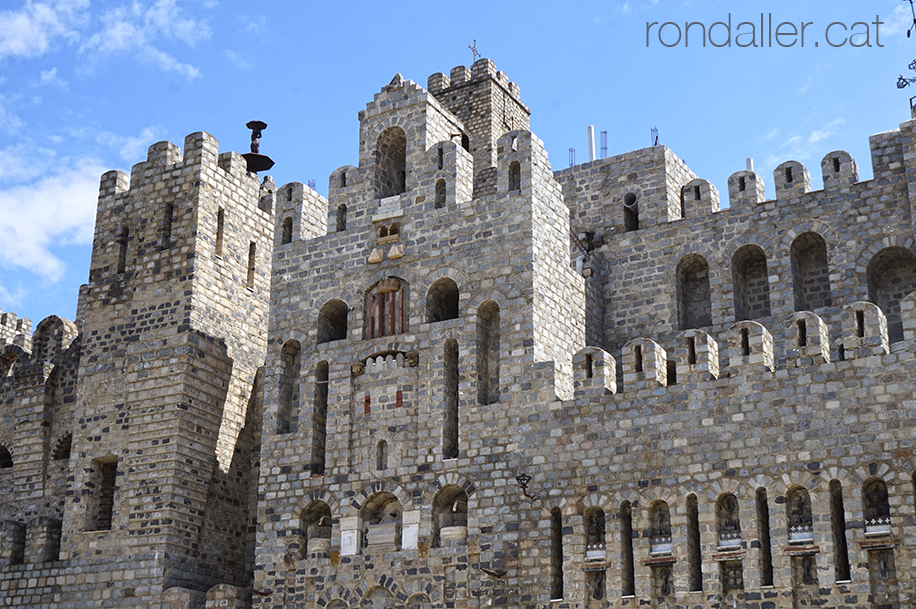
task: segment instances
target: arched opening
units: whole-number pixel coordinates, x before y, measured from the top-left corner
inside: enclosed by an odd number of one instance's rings
[[[345,231],[347,227],[347,206],[344,204],[339,204],[337,208],[336,215],[336,231],[341,232]]]
[[[458,342],[452,338],[445,341],[444,356],[444,393],[446,409],[443,426],[443,459],[457,459],[459,454],[459,369]]]
[[[7,469],[13,467],[13,460],[11,454],[8,449],[4,446],[0,445],[0,469]]]
[[[283,221],[281,243],[283,244],[287,244],[291,243],[292,239],[293,231],[293,223],[291,217],[286,217]]]
[[[421,593],[419,594],[415,594],[408,599],[405,605],[405,609],[432,609],[432,604],[430,598],[425,594]]]
[[[399,127],[393,126],[382,132],[377,141],[376,154],[376,186],[379,198],[386,198],[406,192],[406,133]]]
[[[317,343],[321,344],[337,340],[342,340],[347,338],[348,315],[349,307],[342,301],[338,299],[333,299],[324,304],[319,311],[317,323]]]
[[[559,508],[554,507],[551,511],[550,526],[550,545],[551,549],[550,560],[550,582],[551,600],[556,600],[563,599],[564,595],[563,560],[563,544],[562,517]]]
[[[427,293],[426,302],[427,323],[432,323],[459,318],[459,290],[455,281],[446,277],[437,280],[431,285]]]
[[[67,433],[59,440],[52,453],[52,459],[59,461],[68,461],[71,455],[72,439],[72,433]]]
[[[513,192],[520,191],[521,178],[520,175],[520,163],[517,161],[512,161],[509,166],[508,179],[508,191]]]
[[[745,245],[737,250],[732,259],[735,316],[737,321],[756,319],[770,316],[770,302],[767,263],[765,253],[758,245]]]
[[[469,138],[466,134],[462,134],[461,137],[461,146],[465,151],[470,152],[470,142]]]
[[[621,504],[619,520],[620,524],[621,556],[622,565],[621,574],[621,596],[635,596],[635,560],[633,548],[633,527],[632,508],[629,501],[625,501]]]
[[[11,376],[13,372],[13,370],[18,358],[14,353],[10,352],[0,356],[0,378]]]
[[[841,483],[835,479],[829,482],[831,517],[831,522],[834,544],[834,562],[837,581],[850,581],[850,567],[847,541],[845,511]]]
[[[299,559],[304,558],[309,554],[330,551],[331,544],[332,524],[331,512],[329,506],[321,501],[313,501],[301,512],[299,522]]]
[[[669,554],[673,551],[673,546],[669,507],[666,501],[657,501],[652,503],[649,510],[650,524],[650,554]]]
[[[702,591],[702,563],[699,525],[698,500],[695,494],[689,494],[686,501],[687,517],[687,541],[688,563],[688,578],[689,592]]]
[[[765,488],[759,487],[756,491],[756,505],[758,533],[758,537],[760,544],[760,574],[762,586],[773,586],[773,566],[771,545],[770,518],[767,494]]]
[[[500,313],[498,304],[493,301],[486,301],[478,309],[476,333],[477,337],[478,399],[479,404],[488,404],[498,402],[500,398]]]
[[[436,181],[435,190],[435,207],[438,209],[444,207],[446,202],[446,182],[443,178]]]
[[[314,401],[312,419],[312,437],[311,474],[316,475],[324,474],[326,462],[327,423],[329,386],[329,365],[327,361],[320,361],[316,367],[315,374]]]
[[[863,486],[864,512],[865,518],[865,535],[886,535],[891,533],[890,507],[887,487],[884,481],[880,479],[872,479]]]
[[[741,534],[739,508],[738,500],[734,494],[728,493],[719,497],[716,506],[716,510],[718,534],[718,547],[721,549],[731,549],[740,548],[741,544]]]
[[[807,232],[796,237],[791,246],[791,260],[793,276],[795,311],[808,311],[832,305],[826,246],[824,239],[818,234],[814,232]]]
[[[407,293],[408,285],[405,281],[392,277],[377,282],[366,294],[365,303],[366,314],[364,315],[365,323],[364,338],[370,339],[379,337],[396,335],[407,331]]]
[[[805,543],[813,541],[813,520],[809,493],[802,487],[793,487],[786,495],[786,505],[789,531],[788,536],[790,543]]]
[[[623,201],[624,225],[625,232],[631,232],[639,229],[639,215],[637,195],[633,192],[625,194]]]
[[[902,299],[916,289],[916,255],[902,247],[890,247],[882,250],[872,258],[867,269],[867,283],[869,300],[880,308],[886,317],[889,342],[897,342],[903,340],[903,328],[900,305]]]
[[[433,499],[433,541],[434,547],[444,547],[458,543],[465,543],[467,536],[468,508],[468,496],[464,489],[456,485],[447,485],[442,488]]]
[[[703,327],[712,325],[711,304],[711,296],[708,264],[705,258],[697,254],[688,254],[681,259],[676,270],[677,296],[679,328],[683,330]]]
[[[369,551],[399,550],[401,543],[401,529],[403,508],[395,496],[387,492],[380,492],[367,499],[360,511],[364,528],[364,548]]]
[[[284,345],[281,351],[281,366],[279,382],[280,388],[279,392],[280,400],[277,425],[277,433],[288,433],[296,430],[299,407],[299,387],[301,371],[301,350],[300,343],[295,340],[289,340]]]
[[[606,560],[606,516],[604,510],[600,508],[591,508],[585,512],[584,518],[585,522],[586,554],[586,560]]]

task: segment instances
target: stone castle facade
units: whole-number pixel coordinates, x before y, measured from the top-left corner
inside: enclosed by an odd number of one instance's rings
[[[849,154],[831,151],[822,162],[823,188],[815,191],[807,168],[791,160],[774,171],[776,199],[766,200],[762,176],[742,170],[728,180],[728,208],[720,208],[719,192],[661,145],[553,172],[516,85],[484,59],[430,78],[426,89],[397,75],[360,113],[359,161],[331,174],[327,199],[299,183],[278,186],[247,172],[244,159],[204,133],[190,134],[183,145],[153,144],[144,163],[102,176],[89,281],[80,291],[76,323],[53,316],[36,325],[7,312],[0,319],[0,489],[0,606],[41,608],[482,609],[913,607],[916,602],[916,226],[916,119],[871,138],[873,180],[862,181]]]

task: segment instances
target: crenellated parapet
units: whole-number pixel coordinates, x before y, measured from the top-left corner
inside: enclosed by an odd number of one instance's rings
[[[9,312],[0,312],[0,346],[11,344],[18,346],[27,351],[31,351],[31,344],[32,324],[31,320],[24,318],[19,318],[15,313]]]

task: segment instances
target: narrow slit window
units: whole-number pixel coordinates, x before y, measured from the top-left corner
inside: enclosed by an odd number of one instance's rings
[[[856,330],[858,338],[865,338],[865,328],[864,311],[856,311]]]
[[[746,178],[742,176],[743,177],[739,177],[739,183],[738,181],[739,191],[743,191],[742,192],[746,190]]]
[[[787,183],[791,183],[793,180],[793,174],[792,169],[791,167],[787,167],[786,169],[785,167],[785,178]]]
[[[254,287],[256,266],[256,244],[251,241],[249,248],[247,282],[247,287],[251,289],[255,288]]]
[[[797,320],[797,347],[806,347],[808,343],[807,340],[807,331],[806,324],[805,320]]]
[[[174,205],[168,202],[165,206],[162,225],[162,234],[161,249],[167,249],[171,247],[171,238],[174,210]]]
[[[688,356],[688,365],[694,365],[697,363],[696,348],[696,338],[692,336],[687,338]]]
[[[287,244],[291,243],[293,230],[292,219],[291,217],[286,217],[283,222],[282,233],[282,238],[281,240],[282,244]]]
[[[445,344],[444,355],[445,377],[445,384],[444,388],[446,407],[446,414],[443,429],[443,459],[458,459],[459,447],[459,362],[458,343],[453,339],[448,339]]]
[[[633,193],[629,193],[625,195],[623,203],[624,207],[624,226],[625,232],[631,232],[639,229],[639,220],[637,196]]]
[[[388,468],[388,446],[386,440],[380,440],[377,445],[377,449],[376,470],[384,470]]]
[[[677,368],[676,363],[674,359],[667,359],[667,386],[677,385]]]
[[[109,461],[107,462],[96,462],[98,474],[98,504],[95,530],[103,531],[112,529],[112,525],[114,500],[117,471],[117,461]]]
[[[834,173],[839,173],[840,171],[840,160],[838,157],[834,157],[833,160],[833,167]]]
[[[129,227],[123,227],[118,241],[118,250],[117,273],[121,274],[125,272],[126,268],[127,250],[129,238]]]
[[[223,254],[224,235],[225,212],[221,207],[217,214],[217,224],[215,244],[215,254],[219,256]]]
[[[643,373],[643,358],[642,349],[640,345],[636,345],[634,349],[635,361],[635,373]]]
[[[694,196],[695,200],[701,200],[701,189],[699,185],[698,185],[694,187]]]
[[[437,168],[442,171],[444,164],[444,155],[443,148],[440,146],[437,151]]]
[[[687,531],[688,569],[688,578],[689,592],[702,591],[702,564],[700,540],[698,508],[698,501],[696,495],[692,494],[687,497],[687,518],[688,522]]]
[[[341,171],[340,175],[339,188],[343,188],[347,186],[347,175],[346,171]]]
[[[329,366],[327,361],[320,361],[316,368],[315,375],[313,429],[311,474],[316,475],[324,474],[326,461],[327,427],[329,384]]]
[[[756,498],[758,533],[760,544],[760,562],[761,586],[773,586],[773,570],[770,529],[770,520],[768,502],[765,488],[759,487],[756,492]]]
[[[845,361],[845,346],[841,343],[838,347],[838,357],[839,361]]]
[[[551,522],[550,535],[551,545],[550,568],[551,596],[551,600],[558,600],[563,598],[564,594],[563,567],[563,543],[562,520],[561,514],[559,508],[554,508],[551,512]]]
[[[592,354],[585,354],[584,369],[586,378],[593,378],[593,359]]]
[[[749,333],[747,328],[741,328],[741,350],[742,356],[750,356]]]
[[[834,541],[835,554],[834,561],[837,581],[849,581],[851,577],[846,531],[845,511],[841,483],[837,480],[832,480],[829,485],[831,509],[831,522]]]
[[[626,501],[621,505],[620,516],[620,529],[622,568],[621,596],[635,596],[635,564],[633,546],[633,533],[632,510],[630,503]]]
[[[337,232],[341,232],[346,230],[347,222],[347,206],[344,204],[340,204],[337,209],[336,222],[336,228]]]

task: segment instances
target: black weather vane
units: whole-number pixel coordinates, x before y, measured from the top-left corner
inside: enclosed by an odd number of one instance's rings
[[[472,50],[474,61],[476,62],[477,59],[481,57],[481,56],[477,49],[476,44],[476,39],[473,40],[473,45],[468,45],[468,49]]]

